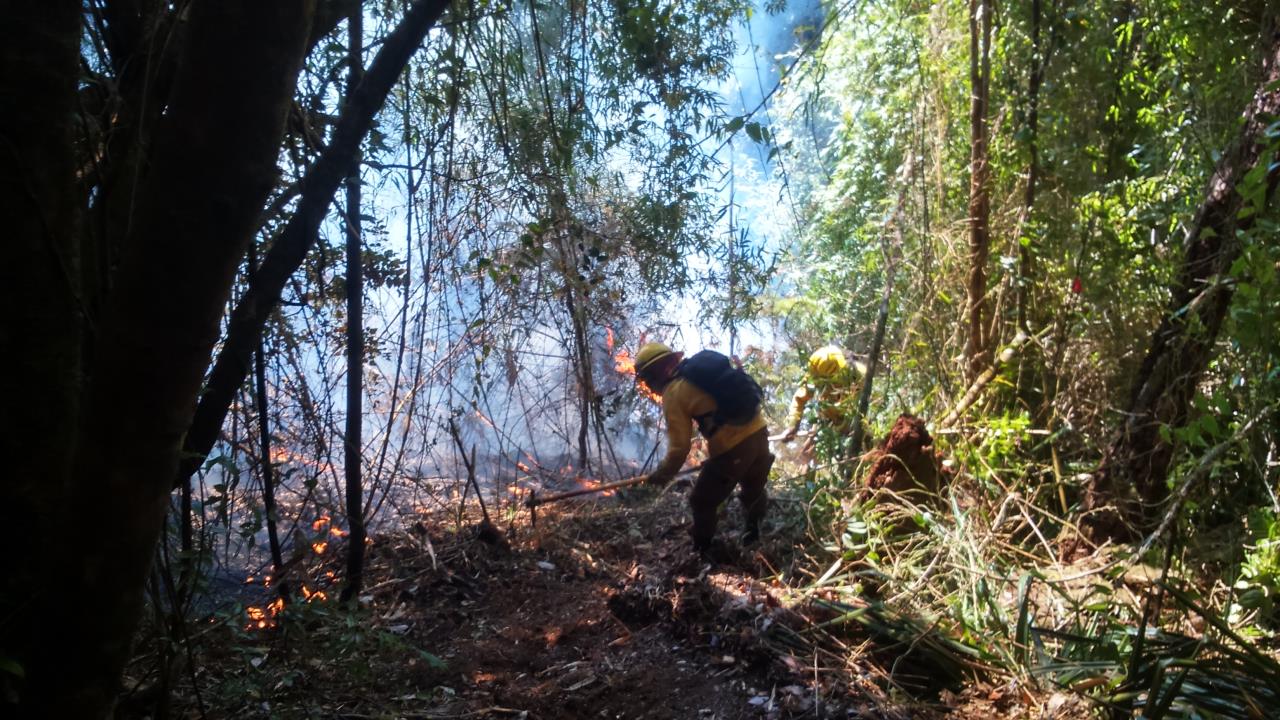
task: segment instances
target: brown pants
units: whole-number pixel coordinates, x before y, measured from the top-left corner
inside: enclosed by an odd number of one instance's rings
[[[695,547],[704,550],[710,543],[716,532],[718,506],[729,497],[735,486],[742,486],[738,497],[742,503],[748,528],[756,528],[766,513],[768,500],[765,486],[774,458],[769,449],[767,428],[762,428],[727,451],[708,460],[699,474],[689,498],[693,521],[691,533]]]

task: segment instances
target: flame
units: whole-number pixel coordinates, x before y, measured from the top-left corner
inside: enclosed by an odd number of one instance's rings
[[[275,626],[277,617],[283,612],[285,606],[283,598],[277,597],[265,606],[250,606],[244,610],[250,622],[245,626],[245,630],[260,629],[266,629]],[[301,592],[304,602],[321,602],[327,600],[327,593],[320,590],[313,591],[305,585],[302,585]],[[330,578],[334,578],[334,573],[330,571],[325,574]]]
[[[331,527],[329,531],[330,536],[338,538],[343,538],[348,536],[348,532],[339,528],[335,527]]]
[[[332,463],[326,461],[324,462],[293,452],[283,447],[275,446],[270,453],[270,460],[272,464],[280,464],[291,463],[324,472],[331,472],[333,469]]]
[[[324,554],[327,549],[328,542],[323,541],[312,543],[313,551],[317,554]]]
[[[497,430],[496,425],[486,416],[480,411],[476,409],[475,416],[492,429]]]
[[[635,377],[636,373],[635,363],[634,359],[628,351],[624,349],[619,349],[614,356],[614,362],[615,370],[626,376]],[[656,403],[661,403],[661,396],[653,391],[645,384],[637,380],[636,385],[637,391],[645,397]]]
[[[313,530],[318,531],[322,529],[331,522],[331,518],[326,515],[317,518],[312,524]]]
[[[615,338],[614,333],[611,328],[606,328],[606,348],[610,355],[612,355],[615,347]]]
[[[277,598],[263,607],[253,606],[246,608],[246,614],[250,621],[245,629],[265,629],[275,625],[275,619],[284,608],[284,602],[282,598]]]
[[[576,479],[578,484],[583,489],[592,490],[604,485],[601,481],[589,478],[580,477]],[[616,490],[605,490],[598,493],[598,495],[604,497],[613,496],[616,492]]]
[[[625,375],[631,376],[635,376],[636,371],[634,359],[626,349],[619,349],[614,357],[615,370]]]
[[[528,473],[533,473],[532,469],[527,465],[521,461],[517,461],[516,464],[517,468],[523,472]]]

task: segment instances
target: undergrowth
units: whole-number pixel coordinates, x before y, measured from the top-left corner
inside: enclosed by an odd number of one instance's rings
[[[1163,535],[1136,546],[1104,546],[1071,563],[1059,558],[1063,541],[1076,535],[1063,511],[1078,495],[1074,479],[1040,459],[1047,436],[1034,431],[1026,415],[1006,415],[939,437],[936,446],[952,473],[940,496],[919,504],[897,495],[870,496],[860,488],[869,463],[865,455],[850,480],[845,473],[822,468],[805,477],[811,543],[823,552],[815,561],[810,589],[836,601],[882,607],[877,619],[861,618],[871,630],[891,617],[910,620],[897,627],[916,636],[899,638],[904,644],[938,636],[950,641],[926,643],[938,664],[966,667],[970,673],[1028,688],[1073,692],[1087,699],[1101,716],[1271,718],[1280,704],[1280,666],[1274,653],[1275,595],[1280,577],[1280,525],[1274,512],[1261,508],[1248,516],[1244,548],[1228,558],[1232,572],[1222,573],[1222,537],[1233,537],[1233,529],[1196,527],[1184,518]]]

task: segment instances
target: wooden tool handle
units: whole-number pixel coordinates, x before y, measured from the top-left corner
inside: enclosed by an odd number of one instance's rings
[[[585,488],[560,493],[543,497],[532,496],[525,504],[530,508],[574,497],[601,492],[633,486],[645,482],[648,476],[638,476],[627,479],[590,488]]]
[[[541,505],[552,503],[575,497],[638,485],[646,481],[649,475],[643,475],[590,488],[585,488],[542,497],[533,495],[525,502],[525,506],[531,509]],[[705,463],[683,469],[676,473],[675,478],[702,470]]]

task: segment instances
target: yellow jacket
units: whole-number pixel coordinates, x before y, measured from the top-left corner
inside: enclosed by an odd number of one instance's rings
[[[816,398],[818,403],[817,412],[820,419],[838,430],[845,429],[853,412],[866,370],[862,363],[856,361],[844,372],[833,378],[824,378],[808,377],[807,382],[793,393],[791,408],[787,418],[787,427],[793,430],[799,427],[806,406]]]
[[[662,461],[651,477],[664,481],[674,476],[685,462],[691,447],[695,418],[715,411],[717,405],[711,396],[684,378],[677,377],[668,384],[662,393],[662,404],[667,425],[668,449]],[[708,456],[714,457],[727,451],[752,434],[766,427],[763,415],[758,411],[749,423],[742,425],[723,425],[708,439]]]

